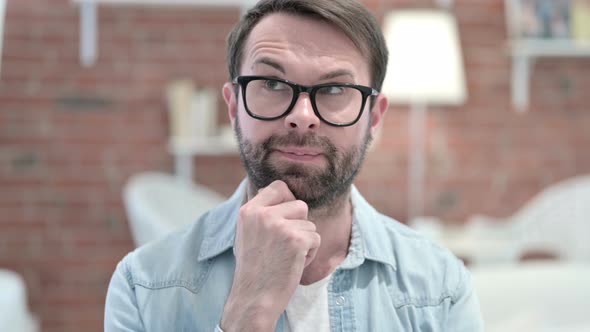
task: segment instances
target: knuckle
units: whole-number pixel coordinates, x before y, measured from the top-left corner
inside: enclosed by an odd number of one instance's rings
[[[270,209],[266,208],[261,208],[256,211],[256,220],[261,221],[272,219],[272,212]]]
[[[274,190],[278,193],[284,194],[286,192],[290,192],[290,191],[287,184],[284,181],[280,180],[275,180],[271,185]]]
[[[291,238],[291,244],[296,248],[301,248],[305,246],[305,242],[302,238],[298,236],[295,236]]]
[[[310,221],[308,221],[308,224],[311,230],[311,231],[315,232],[317,229],[316,224]]]
[[[256,224],[266,224],[268,221],[273,219],[273,214],[271,209],[263,207],[250,207],[245,205],[240,208],[238,221],[241,223],[247,223],[251,225]]]
[[[321,243],[321,236],[317,233],[315,233],[315,240],[318,247],[319,247],[319,246]]]
[[[274,180],[271,185],[279,189],[284,190],[282,189],[287,189],[287,186],[285,182],[281,180]]]
[[[239,215],[241,220],[245,220],[249,219],[252,215],[253,214],[252,210],[254,210],[248,205],[243,205],[239,210]]]
[[[302,214],[304,212],[306,215],[308,212],[308,204],[301,200],[296,200],[295,203],[298,209],[301,210]]]

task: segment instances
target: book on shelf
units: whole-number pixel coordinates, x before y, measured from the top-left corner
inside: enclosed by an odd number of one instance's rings
[[[571,22],[572,36],[576,43],[585,46],[590,46],[590,0],[572,0]]]

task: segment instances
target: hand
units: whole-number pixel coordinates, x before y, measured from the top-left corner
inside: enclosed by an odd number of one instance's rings
[[[286,307],[292,295],[299,284],[305,267],[314,259],[320,244],[320,237],[316,230],[315,224],[307,220],[308,216],[308,208],[306,203],[296,199],[283,181],[276,181],[259,191],[257,195],[241,207],[237,223],[235,246],[236,268],[232,288],[225,306],[221,322],[222,329],[227,332],[237,330],[273,331],[279,317]]]

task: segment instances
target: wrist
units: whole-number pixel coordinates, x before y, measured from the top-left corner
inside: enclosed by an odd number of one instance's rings
[[[272,310],[267,306],[260,303],[242,303],[228,299],[225,306],[220,323],[220,327],[224,332],[243,331],[270,331],[268,332],[274,331],[279,315],[274,314]]]

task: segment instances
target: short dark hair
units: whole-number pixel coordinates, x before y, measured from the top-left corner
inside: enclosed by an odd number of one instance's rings
[[[343,31],[352,41],[355,45],[369,60],[372,87],[380,92],[386,71],[388,58],[388,52],[381,29],[373,15],[362,5],[355,0],[261,0],[245,14],[230,33],[227,40],[227,58],[230,80],[239,75],[245,42],[253,28],[264,17],[270,14],[279,12],[315,18],[334,25]]]

